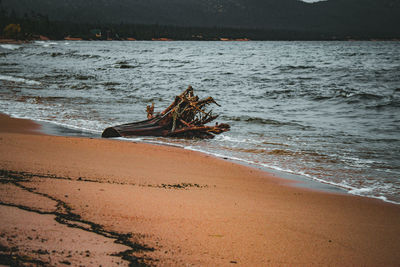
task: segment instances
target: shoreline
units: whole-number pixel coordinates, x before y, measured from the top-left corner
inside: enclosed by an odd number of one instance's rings
[[[139,142],[140,143],[154,145],[169,146],[211,156],[221,160],[225,160],[237,164],[251,168],[254,168],[265,172],[276,177],[277,179],[281,179],[293,181],[293,186],[301,187],[313,190],[343,194],[349,194],[346,189],[330,183],[316,180],[312,178],[296,174],[270,168],[252,163],[245,160],[226,157],[221,155],[221,156],[201,150],[192,149],[177,145],[162,142],[142,141],[131,140],[128,138],[117,139],[116,140],[131,143]],[[47,135],[70,137],[96,138],[101,139],[101,133],[97,134],[93,132],[69,128],[68,126],[46,121],[40,121],[29,119],[40,126],[40,132]],[[368,198],[373,198],[382,200],[383,199],[372,197]],[[389,200],[384,202],[392,203]],[[111,141],[116,139],[107,139]]]
[[[221,155],[221,156],[201,150],[192,149],[177,145],[162,142],[142,141],[130,140],[129,138],[118,139],[116,140],[131,143],[136,143],[137,142],[145,144],[166,146],[170,146],[203,154],[222,160],[226,160],[233,163],[257,169],[265,172],[276,177],[277,179],[281,179],[294,181],[292,186],[325,192],[328,192],[340,194],[346,194],[363,197],[381,200],[382,201],[393,204],[400,204],[395,202],[383,199],[378,197],[357,195],[358,194],[352,194],[348,192],[349,189],[328,182],[317,180],[311,177],[304,176],[297,174],[264,166],[258,165],[255,163],[240,159],[226,157]],[[66,125],[44,121],[25,118],[20,118],[16,117],[14,118],[28,120],[40,125],[41,129],[40,130],[43,134],[56,136],[73,137],[96,138],[101,139],[101,132],[95,133],[88,130],[71,128]],[[4,114],[13,118],[11,115]],[[107,139],[111,141],[116,139]]]
[[[323,192],[291,186],[294,182],[276,177],[265,172],[200,153],[179,148],[114,140],[53,136],[38,133],[39,126],[31,121],[8,118],[1,114],[0,145],[2,150],[1,161],[2,176],[0,210],[7,215],[12,207],[15,217],[2,216],[0,245],[7,248],[19,247],[19,251],[10,252],[15,255],[54,262],[68,261],[76,265],[85,258],[79,253],[87,250],[84,242],[75,242],[78,253],[61,254],[62,248],[71,245],[71,240],[58,241],[55,245],[54,233],[43,242],[32,243],[30,248],[24,249],[17,239],[25,234],[8,228],[12,222],[20,230],[25,227],[26,215],[20,210],[34,210],[39,217],[56,213],[56,220],[75,227],[65,227],[63,234],[68,236],[72,230],[85,229],[91,231],[96,227],[101,236],[119,240],[124,235],[126,240],[122,244],[140,249],[128,252],[127,247],[117,248],[107,245],[107,252],[94,249],[88,258],[92,260],[100,255],[109,263],[119,257],[121,264],[140,262],[150,265],[180,265],[184,264],[207,265],[335,265],[393,266],[400,263],[400,257],[396,252],[400,244],[396,237],[400,235],[400,206],[378,200],[356,196]],[[32,247],[47,245],[58,248],[44,254],[32,252]],[[46,236],[45,226],[36,226],[35,232]]]
[[[274,176],[278,179],[290,180],[294,182],[292,186],[325,192],[329,192],[341,194],[348,194],[358,196],[360,195],[351,194],[344,188],[328,182],[319,181],[309,177],[296,174],[263,166],[244,160],[215,155],[215,154],[205,151],[188,148],[182,146],[161,142],[143,141],[129,140],[129,138],[124,138],[116,140],[131,143],[139,142],[140,143],[154,145],[169,146],[207,155],[221,160],[225,160],[237,164],[251,168],[254,168]],[[64,125],[47,121],[42,121],[38,120],[21,118],[21,119],[28,120],[40,125],[40,132],[46,135],[69,137],[76,137],[105,139],[101,138],[101,133],[96,134],[93,132],[87,131],[80,129],[74,129]],[[386,201],[378,197],[362,196],[363,197],[371,198],[394,204],[399,204],[390,201]],[[107,139],[111,141],[117,139]],[[8,116],[13,117],[6,114]]]

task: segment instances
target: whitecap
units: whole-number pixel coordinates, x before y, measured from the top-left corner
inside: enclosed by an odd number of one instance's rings
[[[236,138],[229,135],[222,134],[215,137],[214,140],[219,141],[233,143],[240,143],[253,144],[258,145],[262,143],[261,141],[258,141],[254,139],[244,138]]]
[[[222,134],[223,135],[219,135],[215,137],[215,140],[220,141],[224,141],[240,143],[245,143],[249,141],[246,139],[240,139],[232,137],[231,136]]]
[[[364,188],[356,188],[349,190],[350,195],[351,194],[358,195],[363,195],[363,194],[372,192],[375,188],[373,187],[366,187]]]
[[[0,80],[15,82],[28,84],[31,85],[40,85],[41,83],[36,81],[22,78],[14,77],[12,76],[0,75]]]
[[[5,49],[14,50],[20,48],[20,47],[19,45],[7,44],[4,44],[0,45],[0,47],[1,47]]]

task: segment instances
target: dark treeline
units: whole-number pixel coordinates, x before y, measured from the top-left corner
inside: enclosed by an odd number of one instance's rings
[[[166,38],[176,40],[220,40],[221,38],[232,39],[271,40],[335,40],[358,39],[370,39],[374,38],[387,39],[393,38],[393,36],[380,33],[379,34],[368,31],[364,32],[359,31],[352,34],[348,34],[339,35],[336,33],[325,32],[293,30],[233,28],[225,27],[202,27],[190,26],[186,27],[180,26],[151,24],[153,25],[125,23],[91,23],[81,22],[51,21],[47,15],[31,12],[28,14],[18,15],[12,10],[7,10],[0,5],[0,35],[4,38],[10,38],[27,40],[36,39],[41,35],[53,40],[61,40],[68,36],[81,38],[85,40],[125,40],[128,38],[133,38],[137,40],[148,40],[162,38]],[[7,32],[6,27],[11,24],[20,25],[20,32]]]
[[[126,23],[115,24],[105,23],[99,24],[50,21],[48,16],[32,13],[19,17],[13,12],[0,9],[0,35],[6,37],[4,30],[7,25],[12,24],[19,24],[22,31],[14,36],[9,36],[18,39],[35,39],[42,35],[54,40],[63,40],[66,36],[79,37],[86,40],[104,40],[108,39],[118,40],[130,38],[134,38],[138,40],[148,40],[160,38],[167,38],[177,40],[219,40],[220,38],[235,39],[242,39],[247,38],[253,40],[279,40],[286,39],[290,40],[309,39],[323,39],[329,37],[319,34],[314,34],[300,32],[256,29],[225,28],[211,27],[186,27],[163,25],[124,24]]]

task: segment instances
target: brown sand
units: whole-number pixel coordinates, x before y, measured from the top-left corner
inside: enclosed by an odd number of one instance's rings
[[[213,266],[239,265],[244,266],[327,266],[400,266],[400,206],[366,198],[312,191],[291,186],[293,182],[274,177],[267,173],[203,154],[172,147],[133,143],[111,140],[33,135],[34,124],[0,115],[0,165],[2,180],[0,184],[0,257],[27,263],[37,260],[54,265],[67,261],[74,265],[103,262],[104,266],[133,263],[137,260],[151,265],[164,266],[198,265]],[[110,240],[119,240],[120,245],[113,244]]]

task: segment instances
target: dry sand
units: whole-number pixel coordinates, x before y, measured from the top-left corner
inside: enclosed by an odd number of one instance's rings
[[[0,263],[41,264],[55,265],[112,266],[144,263],[149,265],[166,266],[198,265],[207,266],[400,266],[400,206],[362,197],[313,191],[292,186],[294,182],[278,178],[265,172],[202,154],[178,148],[111,140],[49,136],[37,133],[38,126],[31,121],[13,119],[0,114],[0,180]]]

